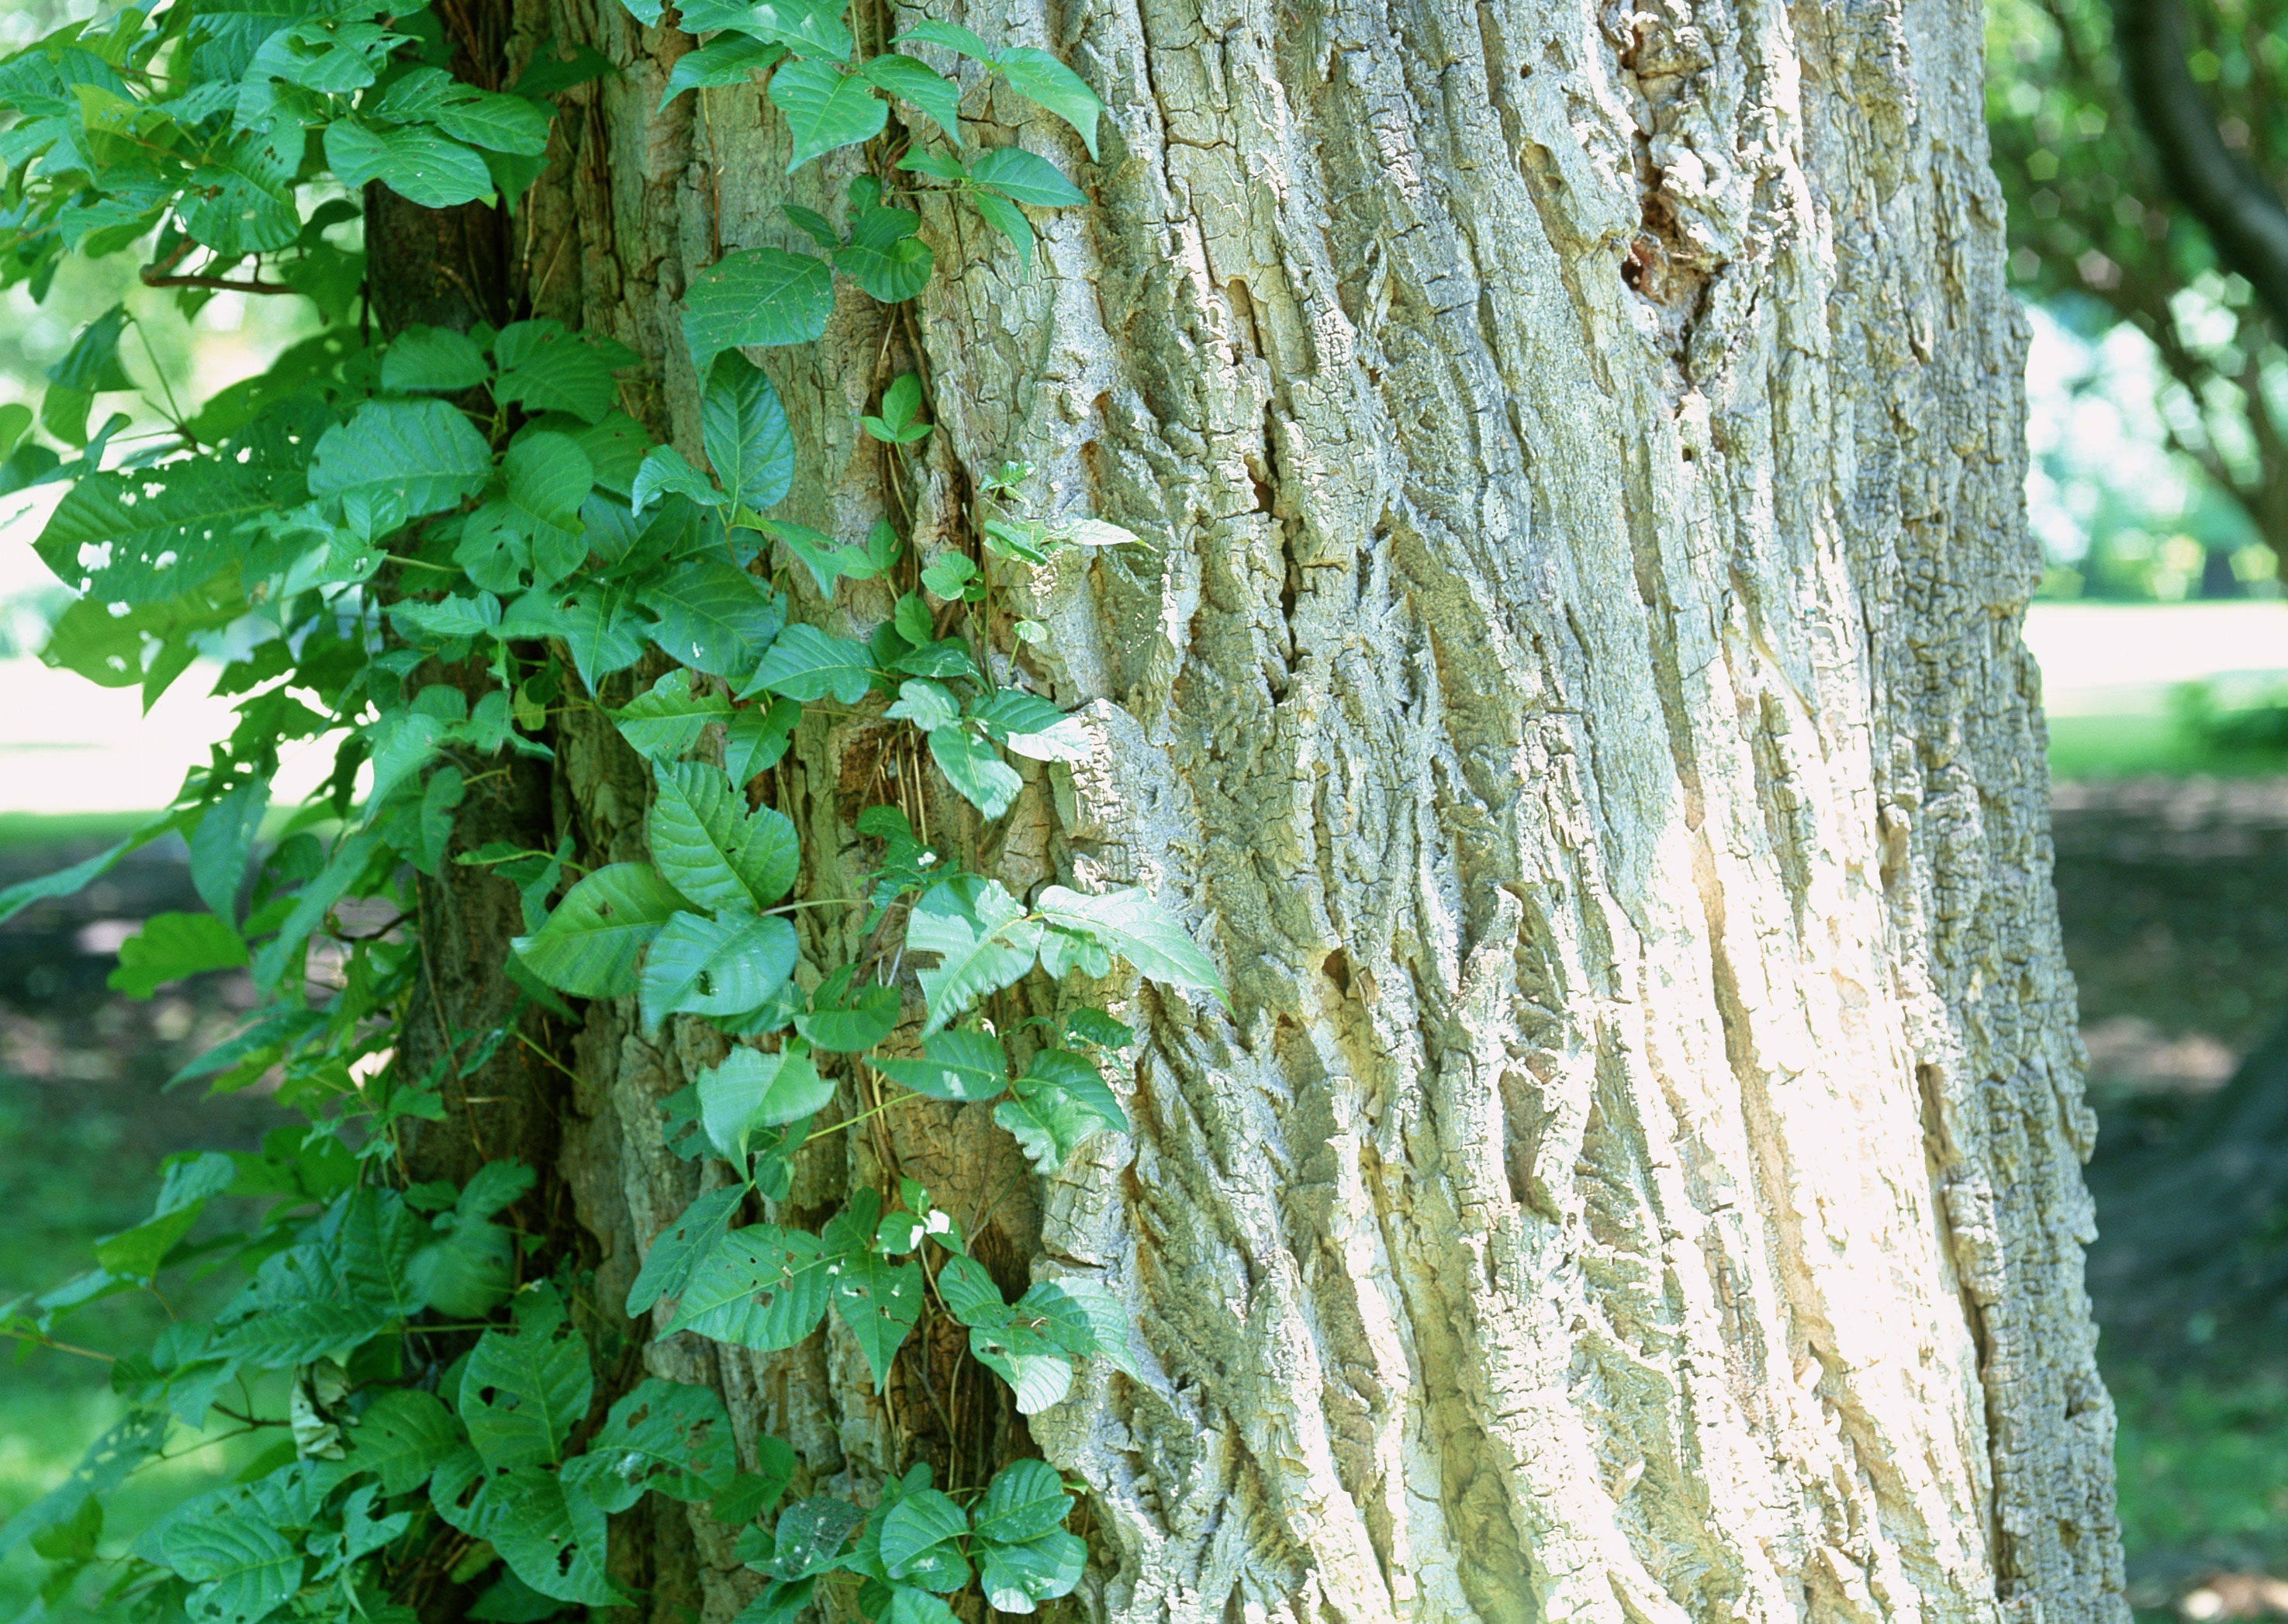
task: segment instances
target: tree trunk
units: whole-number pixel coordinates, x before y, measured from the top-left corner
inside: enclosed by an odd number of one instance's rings
[[[930,551],[972,474],[1021,458],[1046,509],[1099,512],[1149,545],[1063,559],[1018,607],[1052,630],[1026,658],[1098,742],[1090,763],[1036,775],[982,853],[1009,884],[1142,883],[1188,917],[1227,973],[1233,1007],[1115,987],[1146,1043],[1124,1092],[1134,1130],[1038,1182],[981,1106],[924,1105],[798,1176],[797,1216],[830,1211],[857,1159],[924,1179],[1004,1276],[1096,1274],[1128,1303],[1141,1380],[1090,1367],[1072,1398],[1023,1424],[994,1393],[873,1388],[838,1327],[780,1356],[673,1338],[644,1355],[659,1373],[718,1382],[743,1428],[788,1438],[814,1483],[862,1493],[919,1454],[963,1485],[1009,1454],[1040,1452],[1090,1489],[1085,1617],[1127,1620],[2125,1620],[2109,1468],[2113,1426],[2082,1286],[2090,1117],[2054,913],[2038,677],[2017,629],[2039,566],[2022,522],[2023,326],[2003,289],[2000,198],[1984,163],[1978,9],[1929,1],[1784,10],[1742,0],[1641,12],[1505,5],[1053,6],[1022,0],[957,16],[989,41],[1049,46],[1110,105],[1100,164],[1027,103],[971,85],[972,131],[1053,153],[1094,206],[1049,217],[1033,275],[971,216],[927,215],[941,273],[908,323],[848,286],[819,352],[764,351],[804,456],[790,515],[850,538],[887,510]],[[727,248],[788,242],[785,127],[752,88],[657,106],[684,34],[641,28],[611,0],[521,0],[514,56],[552,36],[595,44],[624,75],[567,97],[556,164],[525,206],[512,252],[534,310],[612,333],[657,363],[629,403],[696,452],[696,384],[676,324],[684,281]],[[656,1104],[724,1042],[692,1023],[646,1042],[630,1006],[589,1010],[560,1165],[613,1302],[698,1176],[661,1145]],[[814,895],[846,894],[847,819],[886,774],[885,730],[814,717],[775,783],[813,861]],[[716,1526],[672,1507],[622,1545],[655,1616],[728,1620],[752,1588]],[[608,726],[569,717],[558,740],[557,812],[604,859],[641,856],[643,780]],[[896,491],[854,416],[869,386],[926,360],[938,427],[924,485]],[[887,611],[870,585],[844,590],[853,628]],[[906,21],[859,9],[873,44]]]

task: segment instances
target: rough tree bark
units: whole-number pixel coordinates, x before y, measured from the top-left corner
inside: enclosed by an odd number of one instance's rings
[[[1023,457],[1051,507],[1094,510],[1150,541],[1046,572],[1025,606],[1054,636],[1029,662],[1100,746],[1084,767],[1037,776],[982,854],[1012,885],[1144,882],[1188,916],[1228,973],[1234,1010],[1114,987],[1146,1045],[1124,1088],[1134,1136],[1101,1136],[1057,1181],[1034,1181],[978,1106],[933,1108],[806,1169],[790,1205],[818,1216],[854,1176],[897,1166],[978,1224],[997,1273],[1098,1273],[1129,1303],[1141,1381],[1091,1369],[1073,1398],[1023,1425],[928,1348],[879,1402],[838,1328],[777,1357],[668,1342],[644,1355],[661,1373],[718,1382],[743,1427],[788,1437],[816,1482],[861,1492],[918,1454],[962,1484],[1002,1454],[1037,1451],[1088,1485],[1093,1566],[1078,1612],[1116,1620],[2125,1620],[2109,1463],[2113,1428],[2081,1285],[2090,1117],[2053,909],[2038,678],[2017,630],[2038,565],[2022,523],[2022,323],[2002,287],[2000,204],[1980,129],[1980,13],[1964,0],[1785,8],[1750,0],[1650,6],[1015,0],[939,14],[1072,60],[1110,104],[1102,162],[1004,91],[971,93],[981,137],[1053,153],[1096,202],[1050,218],[1033,278],[972,217],[929,216],[941,273],[909,323],[845,286],[822,353],[765,352],[805,453],[793,516],[850,532],[892,511],[926,553],[949,539],[971,471]],[[512,258],[532,309],[612,332],[656,363],[629,402],[696,454],[695,383],[676,326],[684,280],[728,247],[787,243],[784,129],[750,89],[656,105],[686,35],[640,28],[612,0],[520,0],[512,55],[553,37],[595,44],[624,74],[568,97],[556,162],[520,218]],[[661,1148],[655,1105],[722,1042],[695,1029],[647,1043],[629,1010],[593,1006],[576,1042],[560,1165],[610,1300],[698,1176]],[[811,721],[771,792],[801,823],[820,895],[848,883],[846,818],[903,767],[864,724]],[[621,1544],[655,1615],[728,1620],[752,1585],[711,1527],[675,1508]],[[552,814],[602,858],[640,856],[643,781],[608,727],[568,718]],[[853,416],[869,388],[926,355],[940,428],[921,487],[894,489]],[[887,606],[846,586],[840,612],[862,627]]]

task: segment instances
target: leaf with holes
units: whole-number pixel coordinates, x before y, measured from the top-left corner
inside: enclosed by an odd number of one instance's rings
[[[679,913],[667,922],[647,949],[637,988],[645,1030],[656,1033],[666,1014],[680,1012],[727,1018],[757,1008],[783,986],[794,966],[798,949],[792,925],[777,916],[715,919],[695,913]]]
[[[384,1392],[368,1409],[352,1431],[354,1446],[351,1460],[358,1470],[376,1473],[385,1494],[393,1496],[409,1493],[424,1483],[435,1469],[468,1445],[462,1425],[434,1395],[415,1389],[398,1389]]]
[[[474,1446],[489,1469],[558,1464],[572,1430],[584,1418],[593,1388],[585,1342],[566,1320],[564,1306],[552,1287],[543,1283],[520,1294],[515,1303],[513,1330],[487,1330],[468,1359],[458,1392],[458,1409]]]
[[[513,939],[512,947],[533,974],[559,991],[592,998],[625,995],[637,990],[637,962],[643,950],[686,901],[647,864],[623,863],[598,869],[574,886],[536,933]]]
[[[242,551],[241,531],[276,506],[280,495],[274,485],[252,471],[220,459],[201,457],[131,472],[99,472],[82,477],[66,493],[35,543],[36,552],[62,582],[104,603],[153,604],[199,588]],[[92,554],[103,560],[91,566],[82,562]]]
[[[721,1399],[709,1388],[654,1378],[647,1380],[614,1405],[603,1426],[588,1443],[584,1458],[608,1461],[610,1471],[638,1493],[648,1488],[684,1502],[703,1501],[729,1485],[737,1462],[733,1431]]]
[[[647,1313],[661,1298],[678,1298],[736,1215],[746,1191],[743,1185],[733,1185],[701,1194],[675,1221],[653,1239],[644,1256],[642,1266],[626,1300],[626,1312],[632,1318]]]
[[[842,1260],[839,1272],[833,1276],[831,1302],[837,1315],[853,1334],[866,1358],[879,1390],[886,1390],[893,1359],[918,1320],[926,1288],[919,1264],[890,1264],[870,1250],[854,1250]]]
[[[1040,928],[997,882],[973,875],[956,875],[932,887],[914,907],[908,927],[907,946],[910,952],[938,955],[937,966],[918,971],[931,1009],[926,1032],[937,1031],[981,997],[1012,984],[1031,968],[1039,945]]]
[[[743,796],[724,772],[704,764],[655,763],[654,772],[657,791],[647,822],[654,859],[663,876],[690,900],[708,909],[755,913],[778,901],[793,883],[799,864],[798,839],[791,821],[772,807],[747,810]],[[760,996],[741,1008],[752,1008]]]
[[[817,1236],[770,1225],[757,1225],[727,1233],[697,1270],[663,1335],[687,1331],[763,1352],[794,1346],[814,1330],[825,1311],[830,1281]]]
[[[199,1515],[171,1523],[164,1532],[163,1548],[167,1565],[193,1587],[188,1599],[193,1616],[226,1624],[259,1624],[299,1589],[304,1563],[300,1551],[274,1527],[225,1501]]]

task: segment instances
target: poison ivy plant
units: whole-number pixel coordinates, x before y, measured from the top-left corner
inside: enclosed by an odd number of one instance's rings
[[[121,254],[189,310],[224,288],[309,300],[325,330],[204,403],[146,402],[165,429],[130,441],[97,404],[138,387],[121,358],[134,308],[114,305],[76,335],[38,408],[0,408],[0,490],[62,485],[37,552],[78,598],[55,624],[51,662],[154,701],[212,653],[237,723],[163,813],[106,853],[0,893],[0,915],[88,883],[137,845],[179,836],[204,912],[160,914],[122,947],[111,986],[136,998],[202,971],[243,970],[260,1004],[176,1081],[225,1092],[262,1083],[306,1121],[249,1152],[174,1158],[145,1222],[95,1241],[86,1273],[0,1309],[0,1331],[35,1350],[93,1302],[226,1267],[240,1284],[211,1318],[184,1318],[112,1367],[126,1413],[60,1485],[0,1529],[50,1562],[51,1602],[103,1571],[107,1616],[411,1621],[448,1583],[477,1593],[469,1617],[528,1620],[632,1601],[611,1575],[610,1521],[648,1493],[707,1509],[761,1586],[743,1624],[790,1619],[832,1587],[865,1619],[947,1620],[960,1592],[1022,1613],[1073,1590],[1086,1557],[1054,1470],[1023,1459],[972,1487],[938,1487],[921,1462],[855,1501],[811,1493],[810,1470],[781,1439],[742,1445],[711,1390],[632,1375],[628,1327],[769,1351],[833,1329],[886,1391],[937,1315],[1031,1414],[1064,1398],[1084,1360],[1133,1374],[1124,1316],[1093,1278],[1038,1279],[1011,1302],[924,1186],[858,1187],[815,1229],[785,1206],[803,1145],[915,1101],[981,1105],[1045,1176],[1129,1121],[1106,1071],[1134,1035],[1100,1008],[1009,1020],[1007,988],[1132,970],[1166,987],[1222,994],[1213,963],[1144,891],[1013,892],[976,867],[980,826],[1007,812],[1038,764],[1084,760],[1092,741],[995,644],[994,593],[1066,549],[1137,543],[1099,519],[1031,512],[1021,464],[979,476],[968,543],[920,558],[888,515],[855,537],[821,533],[780,510],[806,474],[769,353],[817,341],[845,284],[886,305],[915,298],[937,268],[918,200],[932,192],[974,210],[1031,270],[1035,211],[1082,205],[1084,188],[970,99],[996,80],[1045,115],[1018,135],[1099,147],[1099,99],[1054,56],[926,21],[888,41],[828,0],[692,0],[667,98],[759,80],[796,169],[858,147],[833,213],[785,209],[814,250],[736,248],[687,279],[680,332],[700,392],[695,432],[670,443],[624,409],[651,357],[547,319],[378,334],[352,226],[375,187],[421,208],[516,208],[567,139],[553,99],[612,68],[592,50],[544,45],[503,89],[463,82],[469,43],[425,5],[287,7],[175,0],[67,25],[0,62],[0,283],[45,301],[71,265]],[[552,1066],[595,999],[719,1056],[662,1105],[666,1147],[703,1168],[705,1192],[647,1239],[632,1291],[614,1303],[546,1228],[560,1188],[502,1159],[457,1183],[419,1177],[410,1125],[441,1121],[497,1055],[529,1047]],[[568,818],[535,844],[469,843],[465,814],[555,763],[574,710],[618,735],[649,777],[643,847],[592,852]],[[404,1027],[431,978],[424,885],[473,867],[511,885],[523,926],[503,968],[519,1001],[493,1027],[444,1031],[418,1069]],[[798,829],[781,766],[817,712],[879,729],[929,786]],[[106,1538],[103,1508],[128,1479],[218,1414],[275,1442],[240,1480],[184,1500],[129,1544]],[[919,375],[870,387],[855,428],[902,471],[938,421]],[[862,842],[872,863],[856,896],[809,893],[804,836]],[[333,775],[301,804],[274,804],[285,756],[330,748]],[[859,637],[834,606],[844,581],[874,582],[889,616]],[[969,809],[958,838],[925,840],[913,820],[949,795]],[[242,1232],[209,1222],[221,1200],[254,1204]]]

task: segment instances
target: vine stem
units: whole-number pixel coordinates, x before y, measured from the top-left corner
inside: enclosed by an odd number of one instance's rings
[[[0,1334],[22,1342],[107,1364],[116,1363],[116,1357],[51,1337],[43,1333],[24,1331],[12,1327],[0,1327]]]

